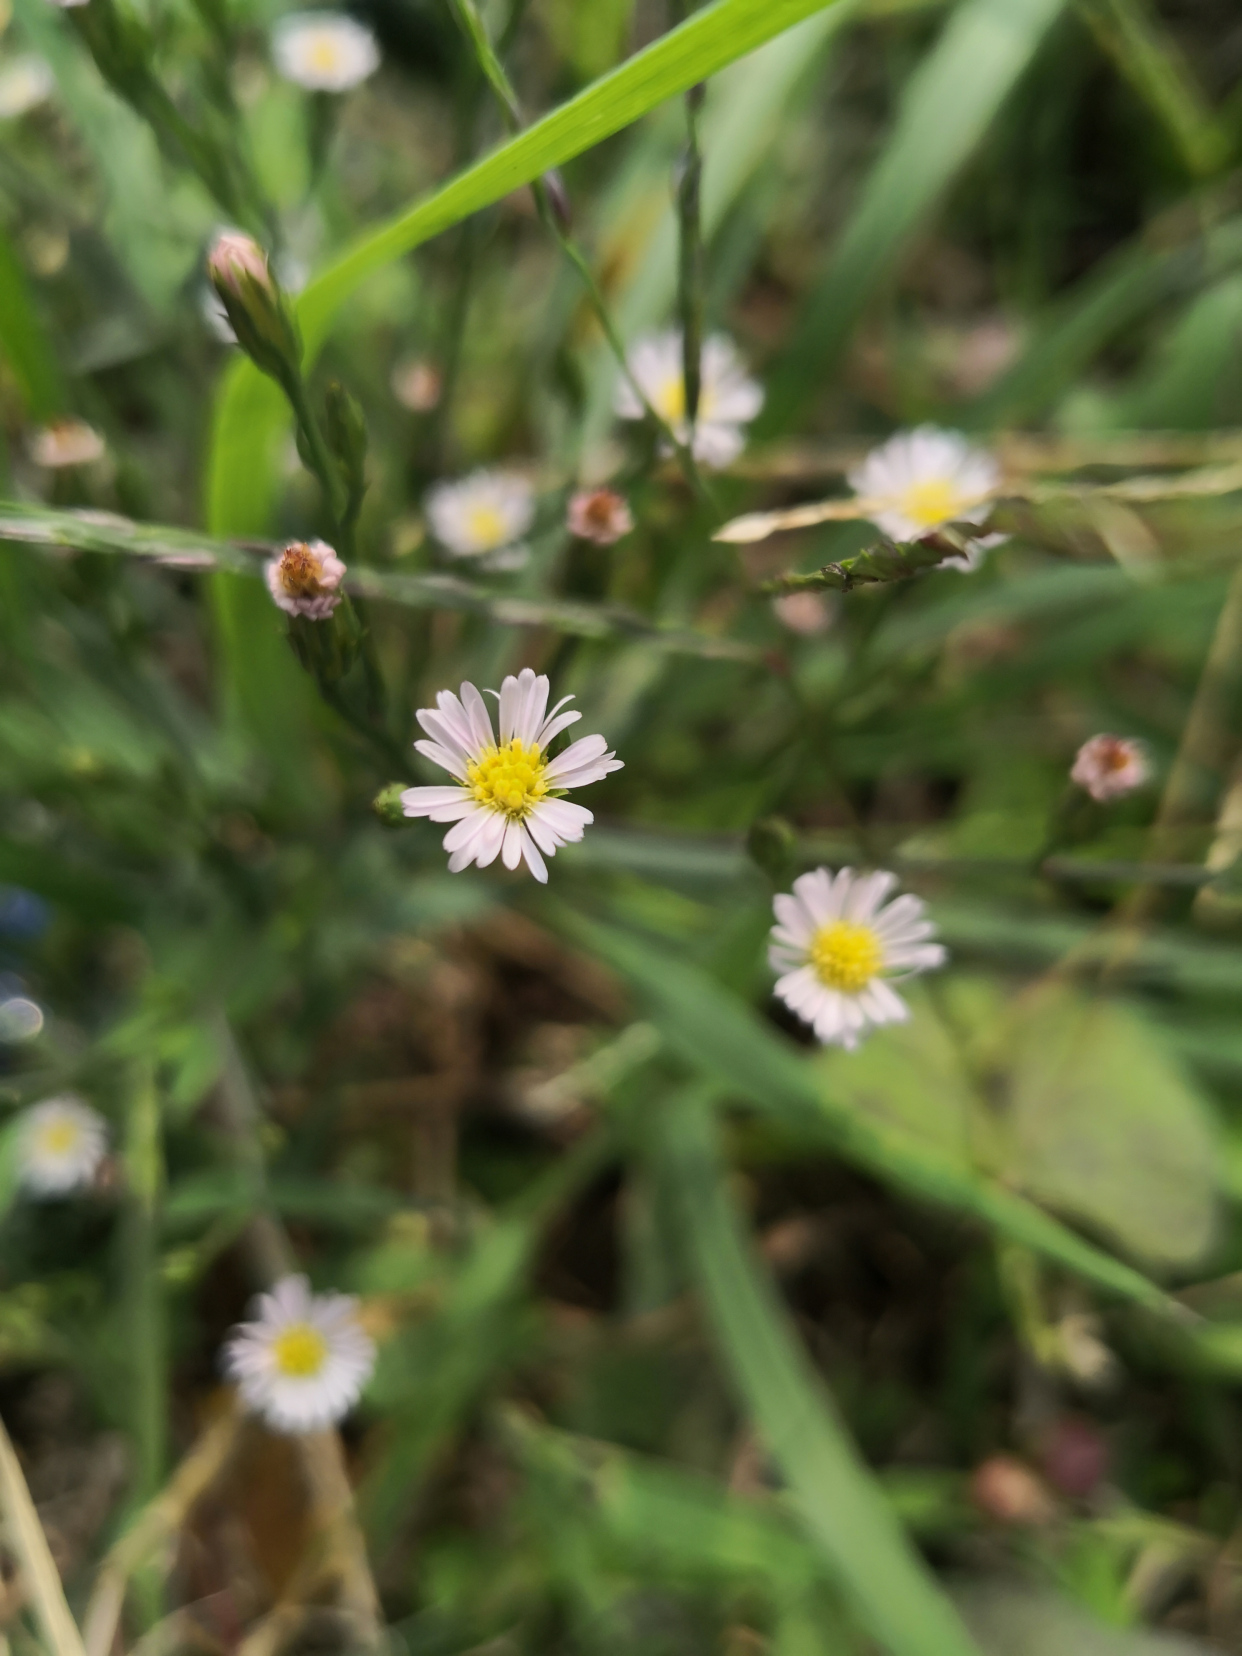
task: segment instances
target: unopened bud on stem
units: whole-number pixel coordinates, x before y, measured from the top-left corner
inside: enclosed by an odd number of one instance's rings
[[[208,274],[241,346],[261,370],[284,384],[300,371],[301,343],[295,320],[269,267],[267,256],[254,239],[242,232],[228,231],[219,235],[208,257]]]

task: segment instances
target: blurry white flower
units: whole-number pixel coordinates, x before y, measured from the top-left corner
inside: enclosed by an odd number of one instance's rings
[[[778,894],[773,901],[777,923],[770,935],[769,962],[781,974],[775,986],[775,994],[812,1029],[821,1042],[853,1049],[868,1027],[907,1020],[908,1008],[886,980],[893,975],[906,977],[943,965],[946,949],[931,941],[935,927],[925,917],[925,904],[908,893],[883,906],[898,877],[886,871],[860,875],[845,867],[835,876],[822,867],[795,879],[792,894]]]
[[[518,552],[521,538],[531,526],[535,512],[534,492],[529,482],[516,474],[482,468],[457,481],[436,484],[428,493],[424,507],[434,537],[456,557],[490,557],[494,567],[516,567],[516,562],[495,564],[495,554],[508,554],[511,561]]]
[[[873,451],[848,476],[849,484],[868,505],[870,518],[887,535],[898,541],[913,541],[951,523],[985,524],[1001,482],[1001,468],[990,453],[972,446],[962,434],[925,425],[907,432],[899,432]],[[972,542],[970,553],[962,560],[948,560],[944,567],[976,568],[984,552],[1008,537],[991,535]]]
[[[280,20],[273,31],[272,51],[277,71],[283,78],[310,90],[343,92],[359,84],[375,72],[381,62],[378,46],[372,31],[348,15],[326,11],[291,14]]]
[[[0,68],[0,118],[17,118],[49,99],[55,87],[55,78],[50,65],[41,57],[31,54],[25,54],[14,58]]]
[[[437,708],[418,710],[417,720],[430,739],[415,742],[415,750],[457,778],[457,785],[410,788],[401,795],[404,815],[454,823],[442,843],[450,854],[449,871],[458,872],[473,863],[485,868],[500,856],[507,869],[516,869],[522,858],[538,882],[547,883],[547,870],[541,852],[551,857],[562,844],[582,839],[584,828],[594,820],[591,812],[558,796],[563,792],[595,782],[623,766],[599,734],[579,739],[554,758],[544,751],[555,736],[581,717],[580,713],[559,711],[573,697],[566,697],[548,712],[549,679],[526,667],[519,676],[506,676],[499,693],[499,743],[484,699],[473,683],[462,683],[460,698],[447,690],[437,694]]]
[[[732,341],[720,334],[705,339],[701,355],[701,386],[692,447],[695,458],[713,469],[728,466],[741,452],[745,443],[744,427],[757,416],[764,402],[763,388],[748,374]],[[686,416],[682,334],[679,330],[669,330],[640,338],[626,356],[630,372],[653,408],[682,443],[690,437]],[[618,385],[613,407],[622,419],[639,420],[645,412],[631,385],[623,378]]]
[[[1125,795],[1144,785],[1151,775],[1150,761],[1144,744],[1136,739],[1119,737],[1111,734],[1098,734],[1085,742],[1079,750],[1070,773],[1071,780],[1084,789],[1097,801],[1106,802]]]
[[[54,421],[33,433],[29,447],[31,457],[35,464],[46,469],[59,469],[90,464],[100,459],[105,454],[105,440],[99,432],[82,420],[70,417]]]
[[[806,636],[822,634],[831,626],[835,613],[824,594],[811,590],[802,590],[775,596],[772,601],[772,608],[779,621],[791,631]]]
[[[568,503],[566,523],[569,534],[601,546],[611,545],[631,532],[634,526],[633,515],[625,499],[613,489],[601,487],[575,493]]]
[[[415,413],[428,413],[436,407],[441,396],[442,378],[439,370],[431,363],[422,359],[412,359],[398,364],[393,370],[390,382],[394,396],[402,406]]]
[[[275,603],[288,614],[304,616],[313,620],[327,619],[333,614],[343,595],[339,589],[346,570],[345,564],[325,542],[317,540],[309,543],[293,542],[266,564],[265,572],[268,588]]]
[[[104,1158],[107,1146],[107,1133],[104,1119],[74,1094],[62,1094],[46,1099],[27,1110],[21,1118],[18,1157],[22,1185],[35,1196],[59,1196],[89,1185]]]
[[[224,1347],[223,1364],[227,1376],[236,1382],[243,1403],[274,1429],[292,1434],[325,1428],[342,1418],[356,1401],[374,1369],[375,1345],[359,1323],[356,1298],[338,1293],[312,1294],[305,1276],[295,1274],[281,1279],[270,1292],[256,1297],[253,1321],[238,1324]]]

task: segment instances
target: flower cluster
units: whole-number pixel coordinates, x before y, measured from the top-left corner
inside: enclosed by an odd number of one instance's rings
[[[310,542],[292,542],[281,553],[268,561],[265,567],[265,578],[273,600],[286,613],[318,621],[330,618],[343,597],[340,587],[346,571],[346,565],[325,542],[317,540]]]
[[[348,15],[328,12],[307,12],[288,15],[276,25],[272,40],[272,55],[278,73],[285,79],[308,90],[337,93],[347,91],[371,76],[380,66],[380,52],[373,32]]]
[[[863,503],[870,519],[887,535],[898,541],[913,541],[949,524],[985,525],[1001,485],[1001,469],[992,455],[971,445],[962,434],[926,425],[898,434],[870,452],[848,475],[848,482]],[[987,550],[1007,539],[1003,534],[975,537],[965,557],[946,560],[946,565],[963,571],[976,568]]]
[[[453,557],[479,559],[492,569],[514,569],[526,562],[527,550],[522,541],[536,515],[532,484],[518,474],[481,468],[458,481],[437,483],[426,495],[426,516],[433,535]]]
[[[741,452],[745,444],[745,429],[761,410],[765,395],[760,384],[748,375],[733,343],[721,334],[705,339],[701,355],[701,385],[693,431],[687,418],[682,333],[668,330],[639,339],[628,354],[627,369],[648,403],[681,443],[689,443],[696,460],[715,470],[729,465]],[[621,378],[613,406],[621,419],[640,420],[647,412],[628,377]]]
[[[566,843],[580,841],[593,813],[561,797],[565,792],[600,780],[622,766],[601,735],[580,738],[554,758],[545,751],[554,738],[582,716],[578,711],[560,711],[572,697],[565,697],[548,711],[550,680],[528,668],[504,679],[498,697],[499,739],[482,696],[473,683],[462,683],[459,697],[448,690],[439,693],[435,709],[421,709],[416,716],[428,739],[415,742],[416,751],[454,776],[457,785],[414,787],[401,795],[405,815],[454,824],[443,841],[452,873],[474,864],[485,868],[498,858],[512,871],[523,861],[537,881],[547,883],[545,859]]]
[[[1078,751],[1070,773],[1071,780],[1098,802],[1104,803],[1123,796],[1143,786],[1151,775],[1151,765],[1145,746],[1136,739],[1101,733],[1087,740]]]
[[[226,1375],[236,1383],[243,1404],[280,1432],[301,1433],[325,1428],[343,1417],[356,1402],[374,1367],[375,1345],[360,1323],[356,1298],[338,1293],[313,1294],[304,1275],[289,1275],[255,1301],[252,1320],[237,1325],[224,1347],[223,1364]]]

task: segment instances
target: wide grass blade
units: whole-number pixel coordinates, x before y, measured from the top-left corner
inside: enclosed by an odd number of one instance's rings
[[[366,278],[462,220],[601,142],[666,100],[711,75],[826,6],[833,0],[718,0],[428,196],[355,241],[303,293],[296,306],[309,357],[316,355],[338,310]],[[245,360],[235,363],[221,388],[214,427],[208,491],[217,512],[233,491],[242,491],[251,502],[260,502],[267,487],[273,442],[285,419],[278,398],[264,398],[255,390],[259,372]]]
[[[742,1099],[833,1150],[898,1189],[972,1216],[1010,1240],[1021,1243],[1115,1297],[1185,1322],[1185,1309],[1148,1277],[1084,1240],[1029,1201],[989,1179],[965,1170],[945,1155],[885,1130],[827,1096],[811,1069],[786,1039],[761,1021],[751,1008],[693,965],[658,952],[629,933],[561,911],[559,923],[630,980],[671,1050],[700,1073],[726,1088],[731,1098]]]
[[[938,43],[910,80],[893,134],[871,173],[821,280],[810,294],[775,377],[756,434],[782,431],[836,364],[862,312],[941,201],[945,192],[983,139],[993,119],[1063,7],[1064,0],[965,0],[949,21]]]
[[[680,1215],[686,1250],[718,1343],[742,1395],[840,1589],[863,1624],[893,1656],[967,1656],[976,1649],[953,1608],[906,1539],[882,1492],[850,1441],[822,1381],[809,1362],[772,1287],[745,1242],[727,1193],[707,1098],[698,1091],[683,1093],[661,1112],[657,1154]]]

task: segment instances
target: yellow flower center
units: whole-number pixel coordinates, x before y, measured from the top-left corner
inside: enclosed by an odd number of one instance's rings
[[[912,485],[901,498],[901,508],[905,515],[921,526],[929,529],[950,521],[970,503],[952,482],[944,479],[930,479]]]
[[[549,791],[544,776],[546,760],[541,750],[534,746],[527,746],[515,737],[507,744],[485,750],[481,757],[467,765],[467,777],[473,797],[481,803],[515,821],[521,821]]]
[[[340,54],[338,42],[326,36],[317,36],[309,42],[307,50],[307,60],[310,68],[321,73],[334,71],[338,65]]]
[[[686,412],[685,386],[682,374],[678,372],[664,380],[657,388],[651,399],[652,405],[661,418],[672,426],[684,420]]]
[[[469,533],[483,548],[489,550],[503,545],[508,537],[508,527],[503,516],[494,506],[479,504],[469,508],[466,519]]]
[[[281,1376],[292,1378],[311,1378],[321,1372],[328,1354],[327,1342],[319,1330],[308,1323],[296,1323],[290,1325],[274,1338],[271,1349],[276,1368]]]
[[[836,920],[820,928],[813,937],[809,951],[809,961],[820,981],[828,988],[851,994],[860,993],[880,971],[884,960],[884,951],[878,936],[870,926],[847,920]]]
[[[76,1122],[66,1120],[48,1124],[39,1135],[39,1148],[45,1154],[56,1157],[67,1155],[75,1149],[81,1137],[81,1130]]]

